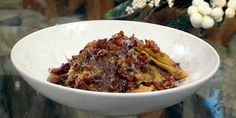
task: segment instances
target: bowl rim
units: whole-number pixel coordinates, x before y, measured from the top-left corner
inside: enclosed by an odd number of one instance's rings
[[[54,87],[54,88],[68,91],[76,93],[86,94],[91,95],[95,95],[111,97],[144,97],[160,95],[178,92],[179,91],[183,91],[187,89],[189,89],[193,87],[208,81],[215,73],[218,69],[220,64],[220,58],[218,54],[214,48],[209,44],[200,38],[198,37],[183,31],[173,28],[156,24],[149,23],[137,21],[119,20],[88,20],[86,21],[82,21],[67,23],[53,26],[42,29],[34,32],[22,38],[15,44],[11,50],[10,57],[12,63],[18,72],[24,75],[38,83],[43,84],[44,84],[50,87]],[[188,83],[180,86],[168,89],[157,91],[148,92],[132,93],[119,93],[105,92],[91,91],[79,89],[72,88],[59,85],[51,83],[45,80],[41,80],[37,79],[30,74],[27,73],[27,72],[20,68],[20,66],[15,62],[14,57],[16,56],[15,51],[15,50],[20,47],[18,46],[26,40],[28,40],[27,37],[35,34],[41,32],[41,31],[50,29],[56,27],[65,25],[91,23],[95,23],[97,22],[101,22],[105,23],[106,22],[115,23],[119,23],[123,22],[140,24],[145,25],[164,28],[170,30],[174,30],[190,37],[192,37],[199,40],[202,44],[206,45],[212,50],[217,62],[213,70],[205,76],[197,81]],[[27,78],[21,77],[25,80]]]

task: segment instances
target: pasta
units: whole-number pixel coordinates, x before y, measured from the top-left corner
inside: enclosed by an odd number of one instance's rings
[[[151,40],[147,40],[143,41],[137,39],[134,35],[130,37],[125,36],[123,31],[121,31],[114,35],[109,39],[100,39],[91,42],[86,45],[84,49],[80,51],[79,55],[75,55],[59,68],[54,68],[50,69],[50,74],[47,81],[57,84],[69,87],[74,88],[92,91],[109,92],[131,93],[134,92],[145,92],[162,90],[171,88],[175,87],[174,82],[185,78],[189,75],[180,67],[180,64],[173,61],[169,56],[162,52],[155,42]]]

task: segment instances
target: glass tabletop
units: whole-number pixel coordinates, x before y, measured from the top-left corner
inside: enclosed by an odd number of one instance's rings
[[[14,44],[23,37],[33,32],[46,27],[62,23],[77,21],[81,21],[81,17],[61,17],[46,23],[41,15],[31,11],[23,10],[15,14],[12,10],[7,12],[12,15],[11,19],[5,20],[0,19],[0,118],[81,118],[97,118],[116,117],[114,116],[105,116],[67,107],[57,103],[45,97],[29,86],[15,70],[10,60],[10,51]],[[236,42],[236,37],[234,37],[227,48],[214,42],[209,42],[217,51],[219,53],[221,60],[221,66],[217,72],[204,87],[203,87],[195,94],[186,98],[185,100],[177,104],[164,109],[158,109],[152,112],[127,116],[124,118],[173,118],[221,118],[225,117],[230,118],[236,118],[236,77],[236,49],[234,45]]]

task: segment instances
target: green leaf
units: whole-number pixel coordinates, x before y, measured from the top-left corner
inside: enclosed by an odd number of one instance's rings
[[[147,6],[143,9],[140,10],[138,15],[136,15],[135,20],[141,21],[145,21],[151,16],[153,12],[157,12],[161,10],[166,8],[167,7],[168,7],[167,1],[163,0],[161,0],[158,7],[150,8],[152,7]]]
[[[151,8],[147,6],[148,7],[146,7],[142,10],[141,10],[139,15],[136,19],[140,21],[142,21],[146,20],[149,15],[154,11],[154,8]]]
[[[129,16],[126,11],[125,8],[126,10],[127,6],[130,6],[132,2],[132,0],[129,0],[125,2],[120,4],[120,5],[117,6],[110,10],[105,14],[105,18],[108,19],[119,19]]]

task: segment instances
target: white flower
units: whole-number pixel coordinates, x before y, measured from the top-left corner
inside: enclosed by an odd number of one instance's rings
[[[217,21],[215,22],[221,22],[223,19],[223,17],[222,17],[218,19],[214,19]]]
[[[226,17],[231,18],[233,18],[235,15],[235,10],[232,8],[227,8],[225,12]]]
[[[160,0],[154,0],[154,4],[157,8],[158,6],[159,8]]]
[[[204,2],[200,4],[197,6],[197,7],[199,11],[199,13],[203,14],[204,15],[210,15],[212,9],[210,7],[208,3]]]
[[[198,10],[196,6],[191,6],[187,8],[189,9],[187,11],[188,15],[190,15],[190,16],[195,13],[198,13]]]
[[[228,8],[232,8],[232,9],[236,10],[236,0],[230,0],[227,4]]]
[[[173,0],[167,0],[169,8],[170,8],[174,5]]]
[[[215,7],[217,8],[213,8],[211,12],[211,16],[216,20],[220,19],[220,17],[221,19],[224,14],[224,12],[221,7]]]
[[[203,0],[193,0],[192,3],[192,5],[197,6],[204,2]]]
[[[132,7],[128,6],[127,7],[125,10],[127,13],[127,14],[131,14],[134,13],[134,9]]]
[[[152,8],[155,6],[154,3],[154,1],[152,0],[153,1],[149,1],[148,6]]]
[[[202,22],[201,27],[205,29],[206,29],[210,28],[214,26],[214,22],[213,18],[212,18],[208,16],[204,16],[202,20]]]
[[[202,20],[203,19],[202,15],[198,13],[195,13],[191,15],[190,18],[191,23],[194,27],[199,28],[201,26]]]
[[[147,1],[145,0],[133,0],[131,4],[134,10],[135,9],[139,9],[143,8],[147,5]]]
[[[215,7],[224,7],[226,4],[226,0],[212,0],[212,6]]]

